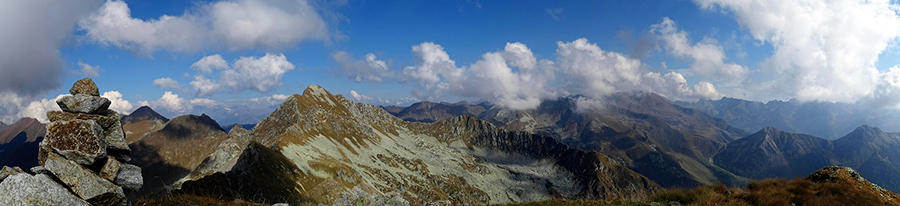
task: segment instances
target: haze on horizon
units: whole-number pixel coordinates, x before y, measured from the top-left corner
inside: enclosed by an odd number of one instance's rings
[[[579,1],[501,2],[470,0],[432,2],[318,1],[292,0],[153,1],[22,1],[0,0],[0,65],[0,121],[9,123],[26,116],[46,121],[45,111],[58,109],[54,101],[67,93],[70,83],[82,78],[92,77],[105,97],[113,101],[112,109],[124,114],[146,104],[168,116],[218,109],[275,107],[291,94],[301,93],[307,85],[317,84],[361,102],[384,105],[405,105],[419,101],[487,101],[514,109],[531,109],[542,101],[575,94],[595,99],[615,92],[639,90],[658,93],[675,102],[730,97],[759,101],[786,100],[840,102],[878,108],[897,108],[900,104],[900,51],[897,44],[900,34],[900,3],[889,0],[856,1],[776,0],[611,1]]]

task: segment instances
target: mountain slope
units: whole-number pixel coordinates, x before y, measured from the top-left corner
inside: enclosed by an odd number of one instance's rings
[[[309,201],[328,204],[350,191],[361,191],[376,195],[394,194],[416,205],[428,203],[439,203],[456,205],[487,204],[541,200],[555,197],[568,198],[609,198],[642,199],[659,188],[656,184],[599,153],[582,151],[564,145],[551,138],[544,136],[503,130],[475,118],[462,116],[433,123],[404,122],[379,107],[353,102],[340,95],[335,96],[318,86],[314,85],[307,88],[302,95],[292,95],[269,116],[259,122],[253,130],[252,139],[264,148],[268,148],[288,159],[293,166],[279,171],[296,173],[293,188],[298,196],[289,201]],[[184,184],[194,188],[205,188],[202,182],[245,182],[240,185],[258,185],[253,178],[231,176],[241,170],[235,170]],[[246,188],[235,187],[221,193],[236,193]],[[213,179],[227,177],[224,181]],[[303,202],[289,202],[296,205]]]
[[[11,125],[7,125],[4,129],[0,130],[0,166],[17,166],[21,168],[30,168],[38,165],[37,159],[38,149],[38,144],[42,141],[46,131],[46,127],[34,118],[24,118]]]
[[[480,105],[471,105],[465,102],[451,103],[440,102],[442,103],[426,102],[428,101],[415,103],[398,111],[398,107],[382,107],[393,115],[405,121],[422,122],[433,122],[452,118],[463,115],[475,116],[476,117],[486,110],[486,108]]]
[[[774,177],[787,178],[798,177],[829,165],[836,165],[857,168],[860,173],[868,177],[871,181],[891,190],[900,190],[900,178],[895,175],[900,173],[900,133],[887,133],[878,128],[864,125],[859,127],[852,132],[836,140],[827,140],[823,138],[802,134],[783,132],[773,128],[766,128],[752,135],[728,144],[714,159],[716,164],[734,173],[752,178],[770,178]]]
[[[478,117],[508,130],[530,132],[550,136],[570,146],[580,149],[599,152],[612,158],[631,169],[648,177],[665,187],[692,187],[719,181],[737,185],[746,180],[720,168],[712,164],[710,158],[728,143],[748,133],[740,129],[732,127],[723,121],[707,115],[697,110],[684,108],[673,104],[658,94],[634,92],[635,93],[617,93],[600,100],[591,100],[578,96],[546,100],[536,109],[516,111],[496,106],[485,111]]]
[[[185,115],[174,118],[165,123],[164,127],[129,145],[132,150],[133,159],[130,163],[143,167],[143,178],[147,180],[137,195],[144,195],[156,192],[164,188],[170,187],[178,180],[186,176],[216,149],[217,145],[229,137],[217,123],[206,115]]]
[[[794,178],[807,174],[824,166],[835,164],[832,152],[833,146],[831,142],[825,139],[809,135],[784,132],[768,127],[754,134],[730,143],[719,153],[713,159],[718,166],[725,168],[736,174],[755,179],[770,177]]]

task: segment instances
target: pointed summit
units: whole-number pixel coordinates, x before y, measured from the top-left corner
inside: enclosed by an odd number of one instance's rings
[[[121,120],[123,124],[128,124],[135,123],[139,122],[143,120],[159,120],[164,123],[169,121],[169,119],[163,116],[156,112],[148,106],[141,106],[130,114],[122,117]]]

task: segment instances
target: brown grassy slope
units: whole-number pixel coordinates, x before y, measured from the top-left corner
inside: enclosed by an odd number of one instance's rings
[[[895,194],[865,180],[855,171],[846,167],[828,166],[804,178],[800,178],[788,181],[783,179],[766,179],[752,182],[745,188],[728,188],[721,184],[700,187],[688,190],[669,190],[658,193],[651,200],[655,202],[669,202],[674,201],[688,205],[822,205],[900,205],[900,195]]]

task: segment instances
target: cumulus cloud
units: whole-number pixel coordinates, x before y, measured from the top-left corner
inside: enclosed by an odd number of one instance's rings
[[[12,122],[21,118],[34,118],[43,123],[48,123],[49,121],[46,115],[46,111],[56,110],[60,110],[59,106],[57,105],[56,101],[62,98],[62,97],[69,96],[69,94],[62,94],[52,99],[44,99],[33,101],[29,103],[25,107],[21,109],[15,117],[9,118],[4,118],[8,122]]]
[[[172,79],[168,77],[164,77],[166,78],[161,78],[153,80],[153,85],[161,88],[174,90],[179,89],[181,88],[180,84],[175,80]]]
[[[805,0],[751,0],[743,1],[721,0],[693,0],[700,8],[732,14],[735,19],[754,39],[772,46],[774,53],[761,64],[761,71],[772,77],[753,84],[762,86],[749,88],[758,93],[767,93],[774,92],[783,96],[794,97],[802,101],[815,100],[842,102],[853,102],[861,99],[872,98],[879,89],[882,94],[891,82],[883,82],[883,76],[894,76],[889,70],[887,74],[880,74],[875,67],[880,54],[900,37],[900,8],[895,1],[885,0],[862,1],[848,0],[821,1]]]
[[[550,67],[553,63],[549,61],[538,62],[534,57],[530,49],[521,43],[508,43],[503,51],[485,53],[480,60],[467,67],[457,68],[454,62],[444,50],[442,46],[430,42],[426,42],[419,45],[413,46],[412,52],[417,57],[416,65],[404,67],[403,71],[405,76],[416,83],[428,93],[417,90],[412,93],[421,99],[435,98],[440,97],[442,91],[450,91],[455,94],[470,97],[476,97],[512,108],[519,109],[533,108],[540,104],[542,98],[554,96],[553,92],[546,86],[546,82],[554,77],[552,71],[537,67]]]
[[[164,15],[156,19],[146,20],[134,18],[127,4],[122,1],[106,1],[99,10],[77,22],[88,38],[101,44],[111,45],[141,54],[148,55],[157,50],[164,50],[180,52],[192,52],[207,48],[219,48],[235,50],[248,49],[277,50],[292,47],[302,41],[307,39],[329,41],[329,33],[325,22],[314,7],[306,0],[286,1],[264,0],[226,0],[199,4],[196,9],[192,9],[179,16]]]
[[[196,93],[197,96],[208,96],[214,93],[218,92],[218,91],[221,86],[217,83],[213,82],[213,81],[206,78],[198,75],[193,78],[195,79],[188,84],[193,88]]]
[[[357,102],[361,102],[370,104],[389,105],[409,105],[410,103],[420,101],[420,100],[413,98],[402,98],[391,100],[392,99],[387,99],[365,95],[359,93],[352,89],[348,94],[350,98]]]
[[[394,75],[387,62],[377,59],[376,55],[371,53],[365,55],[365,60],[360,60],[354,59],[352,55],[345,51],[337,51],[330,54],[331,58],[338,64],[338,75],[339,75],[349,78],[354,81],[360,82],[365,81],[382,82],[384,78],[389,78]]]
[[[126,100],[122,99],[123,95],[117,91],[107,91],[100,96],[110,100],[111,102],[109,109],[115,111],[120,114],[129,114],[134,108],[133,104]]]
[[[730,63],[723,63],[727,57],[722,46],[715,39],[709,38],[705,38],[701,41],[693,44],[689,38],[687,32],[678,29],[676,23],[667,17],[664,17],[660,23],[651,26],[651,32],[656,34],[663,44],[668,54],[678,58],[684,58],[694,60],[690,67],[690,72],[710,79],[721,81],[725,80],[738,81],[744,79],[749,72],[747,68],[741,65]]]
[[[218,54],[206,56],[191,65],[191,68],[198,71],[206,73],[210,72],[214,69],[229,69],[228,63]]]
[[[241,57],[233,63],[232,69],[227,69],[222,71],[220,80],[222,84],[230,88],[235,91],[253,90],[262,93],[266,93],[274,90],[282,84],[282,78],[285,73],[294,69],[295,67],[291,62],[287,61],[286,57],[282,54],[267,53],[265,56],[257,58],[255,57]]]
[[[69,41],[76,20],[87,15],[101,3],[101,1],[64,1],[36,0],[34,1],[4,1],[0,9],[0,42],[0,75],[0,93],[12,93],[29,101],[45,95],[47,91],[60,87],[64,71],[59,49],[61,46]]]
[[[80,69],[81,67],[80,72],[84,75],[91,78],[95,78],[99,77],[99,73],[102,71],[99,66],[92,66],[88,64],[84,63],[80,60],[79,60],[77,64]]]
[[[283,54],[282,54],[267,53],[264,57],[240,57],[229,67],[228,63],[222,59],[220,55],[213,55],[205,57],[194,63],[192,67],[202,73],[207,73],[204,71],[212,71],[213,68],[219,70],[219,80],[210,79],[202,75],[195,75],[194,80],[189,83],[196,96],[201,97],[209,96],[216,93],[226,91],[239,92],[247,90],[256,91],[261,93],[265,93],[273,91],[282,84],[282,78],[284,74],[296,68]],[[172,83],[165,79],[159,79],[161,85],[169,85]],[[158,81],[154,81],[155,86]]]
[[[154,109],[161,110],[171,113],[180,115],[181,114],[185,114],[192,110],[193,106],[190,101],[182,98],[177,94],[170,91],[166,91],[158,100],[150,101],[142,101],[138,102],[138,106],[148,106]]]
[[[428,42],[413,46],[412,52],[416,58],[416,64],[404,67],[403,72],[406,82],[411,82],[418,87],[412,93],[421,99],[438,99],[443,91],[465,97],[474,97],[513,109],[534,109],[544,100],[570,94],[580,94],[596,99],[615,92],[640,90],[658,93],[673,100],[717,99],[723,97],[710,82],[701,82],[691,87],[682,74],[672,71],[664,74],[648,71],[640,60],[631,58],[620,53],[605,51],[583,38],[570,42],[557,42],[557,57],[555,61],[544,59],[538,60],[526,45],[519,43],[508,43],[502,51],[485,53],[480,60],[466,67],[458,67],[440,45]],[[356,98],[360,100],[366,99],[361,96]]]
[[[278,94],[274,94],[270,96],[252,98],[247,101],[257,104],[260,104],[264,106],[268,106],[279,105],[285,101],[291,95]],[[235,102],[237,101],[236,99]]]

